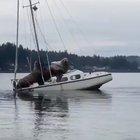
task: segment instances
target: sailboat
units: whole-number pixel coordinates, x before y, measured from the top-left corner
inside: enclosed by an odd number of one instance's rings
[[[44,91],[51,91],[76,90],[91,90],[100,88],[102,85],[112,80],[112,76],[111,73],[105,72],[86,72],[86,73],[80,70],[75,69],[71,70],[69,70],[69,61],[66,57],[60,61],[56,62],[54,62],[50,65],[48,61],[48,69],[44,69],[41,60],[40,54],[40,50],[38,36],[36,27],[36,23],[34,15],[35,10],[37,9],[36,4],[32,4],[32,0],[29,0],[29,6],[31,14],[32,24],[34,32],[34,36],[37,49],[38,60],[35,64],[36,69],[29,74],[21,79],[17,79],[18,58],[18,50],[19,42],[18,38],[19,34],[19,0],[17,0],[17,27],[16,46],[15,69],[13,84],[13,90],[16,92],[25,92]]]

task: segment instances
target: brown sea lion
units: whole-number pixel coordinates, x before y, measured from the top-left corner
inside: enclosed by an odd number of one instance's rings
[[[69,67],[69,63],[67,58],[62,59],[61,61],[53,62],[50,67],[50,71],[47,69],[43,68],[43,76],[44,80],[43,82],[39,66],[37,62],[35,62],[34,67],[34,68],[33,72],[21,79],[19,81],[17,84],[17,88],[24,88],[29,87],[35,83],[39,83],[37,84],[42,85],[44,84],[44,81],[48,81],[51,77],[52,75],[53,77],[56,76],[58,80],[59,79],[61,79],[59,78],[68,71]],[[51,74],[50,76],[50,72],[51,70]]]

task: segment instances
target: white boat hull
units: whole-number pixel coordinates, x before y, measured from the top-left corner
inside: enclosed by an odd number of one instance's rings
[[[111,74],[106,74],[104,75],[100,75],[95,77],[91,77],[89,78],[83,79],[72,81],[66,82],[62,82],[46,85],[39,86],[26,88],[20,89],[18,90],[21,91],[27,91],[25,92],[30,91],[56,91],[71,90],[88,90],[97,89],[99,88],[104,84],[112,80],[112,78]]]

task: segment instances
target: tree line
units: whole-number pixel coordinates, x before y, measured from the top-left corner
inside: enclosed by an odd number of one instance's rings
[[[62,52],[62,51],[57,52],[55,51],[51,51],[47,52],[41,49],[40,53],[41,59],[46,66],[47,68],[47,60],[46,53],[48,53],[48,54],[50,61],[50,62],[57,61],[58,61],[64,58],[65,57],[69,59],[70,64],[71,68],[80,69],[84,71],[88,71],[101,70],[105,70],[119,72],[135,72],[139,71],[139,66],[137,61],[133,60],[129,60],[127,56],[121,56],[107,57],[103,57],[95,55],[91,56],[79,56],[75,54],[68,53],[67,51]],[[1,44],[0,47],[0,72],[13,72],[14,70],[15,56],[15,52],[16,48],[15,44],[7,42],[8,43]],[[38,52],[34,50],[30,50],[27,48],[23,48],[23,46],[21,44],[18,49],[18,71],[21,72],[29,72],[29,68],[28,61],[26,61],[30,59],[31,61],[32,68],[35,61],[38,60],[37,53]]]

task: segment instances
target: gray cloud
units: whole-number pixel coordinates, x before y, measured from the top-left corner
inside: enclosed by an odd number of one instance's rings
[[[140,20],[139,16],[140,10],[140,1],[136,0],[74,0],[62,0],[78,25],[78,28],[62,6],[59,0],[55,0],[57,8],[54,1],[48,0],[56,18],[57,24],[60,30],[68,51],[80,54],[84,54],[89,55],[97,54],[107,56],[115,55],[119,54],[126,55],[139,55],[140,47],[140,40],[139,42],[140,30],[139,26],[140,24]],[[16,16],[16,1],[2,0],[0,2],[1,7],[0,12],[0,42],[10,41],[15,42]],[[50,15],[44,0],[41,0],[40,3],[37,17],[40,23],[41,29],[44,33],[47,40],[52,47],[50,47],[50,50],[64,50],[65,48],[63,47],[57,34],[54,26],[52,23]],[[29,48],[34,48],[33,43],[30,43],[31,37],[27,15],[27,9],[21,9],[20,38],[20,43],[26,46],[32,46]],[[45,45],[41,36],[41,34],[39,34],[41,44],[41,48],[45,49]],[[23,0],[21,6],[28,4],[28,1]],[[82,31],[84,35],[81,35],[81,29]]]

